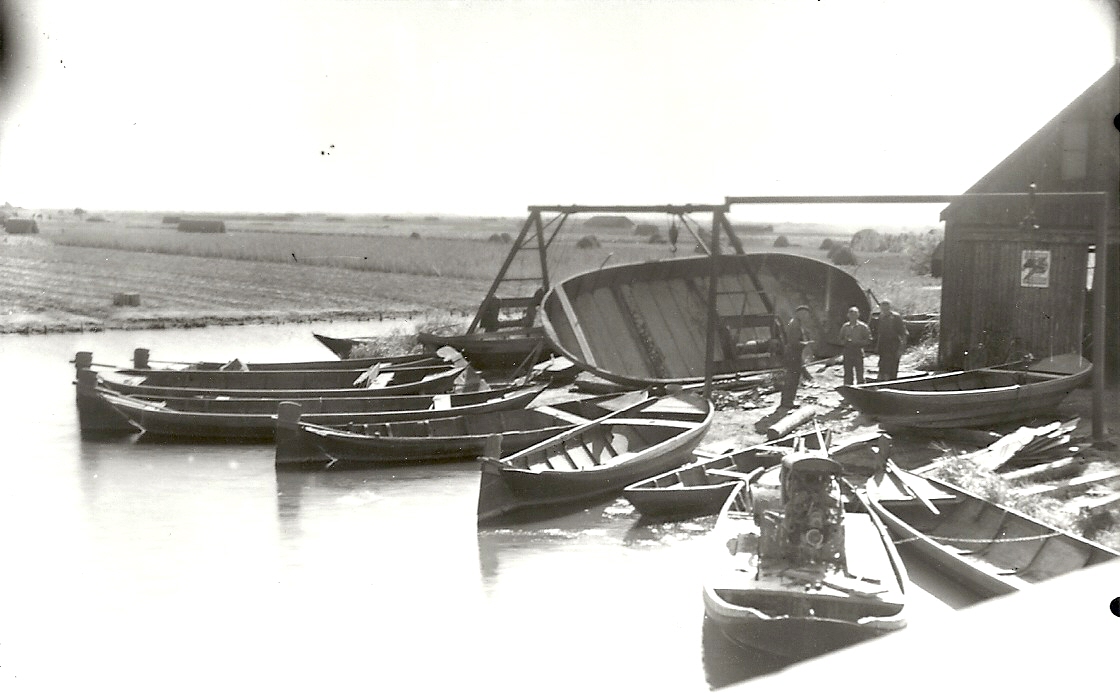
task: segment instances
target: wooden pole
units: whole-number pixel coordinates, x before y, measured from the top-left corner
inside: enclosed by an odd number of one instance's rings
[[[542,286],[546,292],[550,289],[546,255],[546,245],[543,227],[539,212],[536,216],[535,225],[541,276]]]
[[[1093,322],[1092,413],[1092,434],[1094,443],[1102,443],[1106,440],[1107,432],[1104,420],[1104,399],[1106,360],[1107,322],[1107,270],[1110,259],[1108,229],[1108,215],[1109,195],[1102,193],[1098,223],[1098,237],[1096,245],[1093,284]]]
[[[712,229],[713,227],[710,261],[710,274],[708,292],[707,332],[705,354],[705,378],[703,392],[703,396],[710,399],[712,392],[712,382],[714,374],[714,355],[718,313],[716,304],[720,249],[718,229],[722,223],[723,215],[722,211],[714,211]]]

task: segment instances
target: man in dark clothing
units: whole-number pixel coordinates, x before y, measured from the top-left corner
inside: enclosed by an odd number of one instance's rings
[[[901,316],[891,310],[891,305],[890,301],[885,300],[880,302],[880,314],[878,324],[878,335],[877,350],[879,357],[879,370],[878,381],[884,381],[893,380],[897,378],[900,355],[907,342],[907,331]]]
[[[804,347],[811,343],[809,337],[806,326],[811,314],[808,306],[797,306],[794,317],[790,320],[785,329],[784,380],[781,397],[780,409],[789,409],[793,407],[803,368],[802,354]]]

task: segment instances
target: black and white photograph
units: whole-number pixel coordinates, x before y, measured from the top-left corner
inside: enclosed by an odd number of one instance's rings
[[[1026,690],[1108,688],[1120,632],[1120,49],[1118,0],[201,0],[191,2],[0,0],[0,421],[0,689],[14,691],[704,691],[957,686]]]

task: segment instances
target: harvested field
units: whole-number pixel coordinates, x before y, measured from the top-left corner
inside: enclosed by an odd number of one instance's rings
[[[472,311],[486,290],[487,282],[373,272],[329,267],[196,257],[55,245],[43,239],[7,239],[0,247],[0,332],[68,331],[115,328],[292,321],[334,318],[364,319],[437,310]],[[140,307],[112,306],[112,296],[117,293],[139,293]]]
[[[364,319],[430,312],[442,314],[474,313],[510,246],[486,242],[490,233],[516,233],[521,223],[512,219],[339,217],[247,218],[230,223],[225,234],[183,234],[163,224],[164,213],[112,212],[102,224],[59,215],[44,222],[37,237],[3,236],[0,251],[0,333],[332,319]],[[597,235],[601,248],[578,249],[580,226],[576,220],[550,244],[550,275],[554,280],[603,265],[674,256],[666,245],[652,245],[624,230],[603,229]],[[879,297],[889,297],[902,312],[935,312],[939,310],[940,280],[911,274],[905,254],[878,252],[848,270]],[[817,236],[783,228],[797,242],[787,251],[826,260]],[[510,269],[510,276],[537,276],[534,253],[523,253]],[[746,252],[772,252],[766,237],[741,236]],[[113,294],[139,293],[140,306],[112,306]]]

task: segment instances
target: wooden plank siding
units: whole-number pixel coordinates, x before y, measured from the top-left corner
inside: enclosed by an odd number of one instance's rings
[[[1006,362],[1018,350],[1041,356],[1080,351],[1083,325],[1083,301],[1088,257],[1085,245],[1049,242],[1037,234],[1025,235],[1013,227],[996,236],[971,237],[959,233],[946,238],[945,253],[953,262],[947,262],[942,289],[942,323],[940,347],[944,365],[949,368],[970,368]],[[1021,287],[1021,260],[1023,250],[1047,250],[1051,252],[1048,288]]]
[[[1065,351],[1081,352],[1083,340],[1092,330],[1085,283],[1088,248],[1098,242],[1099,205],[1083,201],[1039,197],[1032,211],[1026,200],[963,199],[946,206],[940,217],[946,222],[940,336],[940,365],[954,370],[998,361],[999,342],[1019,336],[1027,350],[1036,355]],[[1112,120],[1120,110],[1120,63],[1115,63],[1096,81],[968,189],[968,193],[1027,192],[1032,183],[1040,193],[1105,191],[1108,195],[1110,243],[1120,242],[1120,216],[1117,212],[1117,182],[1120,178],[1120,143]],[[1113,383],[1120,379],[1120,285],[1115,244],[1108,265],[1106,372]],[[1052,250],[1049,289],[1019,288],[1018,266],[1023,249]],[[1020,231],[1020,223],[1030,212],[1039,231]]]

